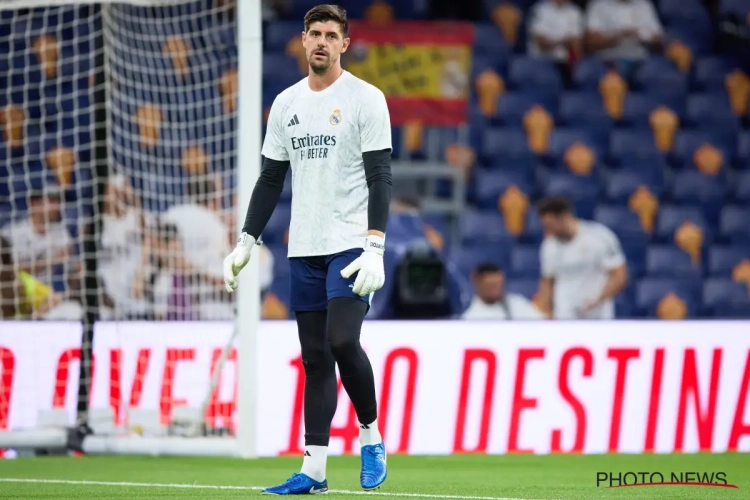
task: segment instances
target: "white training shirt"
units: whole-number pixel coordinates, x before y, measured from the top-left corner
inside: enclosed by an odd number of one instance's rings
[[[279,94],[272,104],[262,151],[262,156],[279,161],[290,161],[292,172],[292,200],[288,250],[288,257],[329,255],[350,249],[363,247],[368,229],[368,192],[362,156],[364,152],[392,149],[390,119],[384,94],[376,87],[345,71],[332,85],[321,91],[311,91],[307,77]]]
[[[561,6],[550,0],[544,0],[533,7],[529,29],[528,53],[536,57],[550,57],[558,61],[567,61],[569,55],[566,47],[557,47],[550,51],[544,51],[539,48],[534,40],[534,36],[541,36],[552,41],[561,41],[571,38],[582,37],[584,25],[582,10],[570,1]]]
[[[610,299],[587,315],[582,315],[582,308],[586,302],[596,300],[606,284],[609,271],[623,265],[626,261],[619,241],[614,233],[604,225],[594,221],[579,221],[578,230],[574,238],[565,243],[549,236],[544,239],[540,250],[541,272],[543,277],[554,278],[553,305],[555,319],[614,319],[614,301]]]
[[[653,4],[647,0],[633,0],[626,2],[618,0],[596,0],[588,5],[587,16],[587,30],[613,35],[629,29],[637,30],[639,39],[625,39],[615,46],[598,52],[601,57],[608,60],[623,59],[642,60],[648,58],[649,54],[647,48],[641,43],[663,33],[662,27]]]

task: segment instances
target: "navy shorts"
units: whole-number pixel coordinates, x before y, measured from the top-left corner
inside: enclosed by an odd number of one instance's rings
[[[336,297],[349,297],[359,299],[370,305],[372,294],[365,296],[359,296],[352,291],[353,284],[357,276],[356,272],[347,279],[343,278],[340,272],[353,261],[362,254],[363,248],[343,251],[332,255],[308,257],[294,257],[289,259],[290,265],[290,310],[295,311],[315,311],[327,309],[329,300]]]

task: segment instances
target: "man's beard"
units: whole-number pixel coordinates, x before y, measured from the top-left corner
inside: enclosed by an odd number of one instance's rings
[[[315,74],[321,76],[327,73],[332,65],[330,56],[327,57],[325,63],[314,63],[312,60],[313,57],[315,57],[314,52],[308,62],[310,67]]]

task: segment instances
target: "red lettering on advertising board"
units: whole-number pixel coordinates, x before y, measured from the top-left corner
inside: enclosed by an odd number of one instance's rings
[[[15,366],[15,357],[12,351],[8,348],[0,347],[0,366],[1,370],[0,375],[0,429],[7,429],[10,411],[12,388]]]
[[[587,423],[585,408],[581,402],[572,392],[569,385],[569,378],[570,364],[574,358],[581,358],[583,362],[583,376],[588,377],[592,376],[593,366],[593,357],[589,349],[581,347],[567,349],[563,354],[561,361],[558,377],[558,386],[561,397],[569,404],[575,415],[576,421],[576,433],[573,447],[569,452],[579,453],[583,452]],[[561,439],[562,429],[555,429],[552,433],[551,448],[552,452],[562,452]]]
[[[166,356],[160,395],[160,415],[162,424],[168,425],[171,415],[171,411],[174,406],[178,406],[185,405],[187,401],[184,399],[173,399],[173,393],[174,379],[177,363],[181,361],[192,361],[195,357],[195,348],[190,348],[184,349],[168,348],[166,352]]]
[[[648,453],[654,452],[655,446],[657,424],[660,402],[665,348],[657,348],[655,351],[650,392],[647,422],[644,451]]]
[[[613,453],[618,451],[622,413],[628,362],[632,359],[637,359],[640,354],[640,349],[636,348],[630,349],[623,349],[613,348],[608,350],[608,358],[616,361],[617,367],[610,427],[609,442],[608,450]]]
[[[692,398],[697,422],[697,429],[700,451],[711,451],[717,399],[719,378],[722,358],[722,349],[716,348],[713,352],[707,408],[702,407],[699,391],[696,362],[696,354],[695,349],[689,348],[685,350],[676,426],[674,451],[679,452],[683,451],[685,428],[687,417],[688,398]]]
[[[233,418],[236,409],[237,387],[236,369],[233,381],[233,390],[231,399],[226,401],[221,401],[219,397],[221,385],[221,377],[212,393],[209,404],[206,410],[206,416],[207,424],[211,427],[217,427],[217,416],[223,420],[223,426],[235,430]],[[212,356],[211,372],[208,377],[212,377],[216,369],[222,353],[222,349],[214,349]],[[229,362],[233,362],[237,366],[237,352],[236,348],[232,348],[228,355],[224,366]]]
[[[64,351],[59,358],[56,371],[55,384],[55,388],[53,396],[53,408],[59,408],[64,407],[67,394],[70,365],[73,361],[81,361],[81,348],[72,348]],[[95,358],[93,352],[91,354],[91,362],[89,396],[93,393],[93,385],[95,369]],[[76,386],[76,394],[79,388]]]
[[[112,349],[110,352],[110,405],[113,409],[115,414],[115,421],[119,424],[123,424],[122,405],[122,349]],[[129,408],[136,408],[140,405],[140,401],[146,372],[149,364],[150,352],[149,348],[139,349],[135,373],[131,386],[129,402]]]
[[[531,359],[542,359],[545,355],[545,349],[519,349],[518,355],[512,405],[508,443],[508,453],[533,453],[532,449],[520,449],[518,443],[518,438],[520,431],[520,418],[523,410],[532,409],[537,406],[537,399],[524,396],[523,391],[523,387],[525,379],[526,365]]]
[[[465,349],[464,356],[455,432],[453,451],[457,453],[474,452],[486,453],[488,442],[497,365],[496,355],[491,351],[486,349]],[[486,374],[482,407],[479,436],[477,446],[473,449],[466,449],[464,441],[466,426],[468,402],[472,372],[476,361],[484,361],[486,368]]]
[[[303,422],[304,402],[304,397],[305,375],[301,357],[300,355],[290,361],[290,365],[295,369],[297,373],[290,431],[287,449],[280,452],[281,455],[301,455],[303,452],[300,446],[300,440]]]
[[[418,355],[412,348],[398,348],[391,351],[386,358],[385,362],[381,396],[380,401],[379,423],[380,431],[386,442],[387,425],[390,413],[391,392],[393,380],[393,366],[397,360],[402,359],[408,362],[408,376],[406,381],[404,405],[400,439],[396,453],[408,453],[410,439],[418,364]]]
[[[727,451],[738,451],[739,441],[742,436],[750,435],[750,423],[746,423],[744,419],[744,414],[747,403],[748,394],[750,390],[750,350],[748,350],[747,356],[745,362],[745,366],[739,391],[730,434]]]

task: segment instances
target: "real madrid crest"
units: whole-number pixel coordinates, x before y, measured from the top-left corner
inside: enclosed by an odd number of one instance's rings
[[[334,110],[330,117],[329,116],[329,121],[332,125],[336,125],[340,123],[342,121],[342,117],[341,110],[339,109],[334,109]]]

